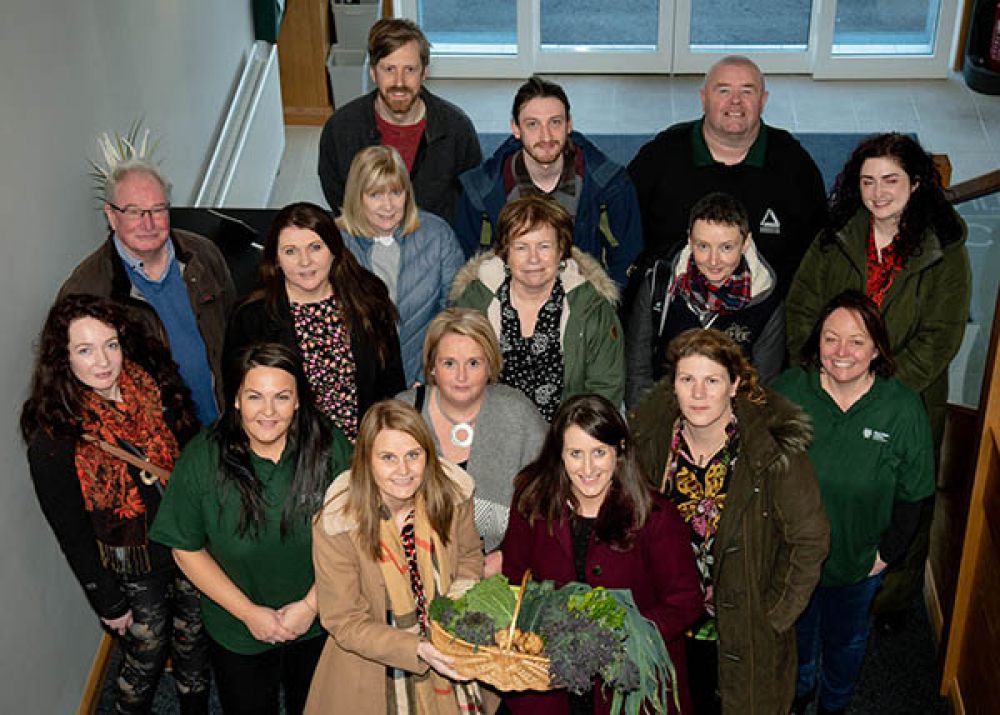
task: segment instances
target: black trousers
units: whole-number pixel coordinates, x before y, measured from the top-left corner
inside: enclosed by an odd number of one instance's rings
[[[259,654],[246,655],[233,652],[211,639],[211,660],[222,710],[228,715],[279,715],[279,691],[284,690],[285,712],[289,715],[302,715],[312,678],[326,639],[324,634],[309,639],[281,645]]]
[[[172,569],[164,573],[120,584],[132,610],[133,622],[127,633],[119,638],[122,660],[116,683],[116,712],[130,715],[149,712],[168,654],[172,657],[173,672],[183,715],[199,715],[208,711],[209,676],[208,663],[208,640],[202,625],[199,592],[179,571]]]
[[[685,639],[689,689],[692,699],[695,715],[719,715],[721,711],[721,697],[719,692],[718,671],[718,642],[714,640],[704,641],[688,636]]]

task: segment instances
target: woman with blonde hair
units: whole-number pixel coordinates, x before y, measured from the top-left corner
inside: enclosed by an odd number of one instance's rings
[[[327,491],[324,508],[313,524],[313,547],[320,620],[329,634],[309,694],[306,713],[365,715],[406,713],[453,714],[481,711],[481,697],[476,686],[455,682],[463,679],[452,669],[452,660],[428,642],[428,606],[437,595],[469,585],[482,575],[483,559],[473,518],[472,495],[474,482],[461,468],[438,458],[428,426],[414,408],[395,399],[375,404],[363,418],[350,469],[340,474]]]
[[[371,271],[383,280],[397,309],[399,334],[406,383],[411,385],[420,378],[422,347],[427,326],[434,315],[447,306],[447,296],[453,280],[464,259],[460,246],[450,226],[442,219],[417,207],[408,173],[399,153],[391,146],[372,146],[358,152],[351,165],[346,182],[342,215],[336,220],[346,245],[364,268]]]
[[[430,321],[423,352],[425,384],[397,396],[418,409],[431,429],[437,449],[444,458],[465,468],[476,481],[475,520],[484,543],[487,576],[499,573],[501,557],[499,547],[507,526],[514,476],[537,455],[548,427],[532,403],[518,389],[496,383],[504,363],[494,330],[481,312],[465,308],[449,308]]]
[[[696,329],[686,331],[672,341],[666,353],[664,377],[650,391],[629,419],[642,463],[657,489],[675,503],[690,528],[690,537],[704,592],[704,611],[701,621],[687,633],[688,673],[696,713],[787,713],[795,693],[796,668],[794,623],[811,598],[829,547],[829,529],[815,473],[807,453],[812,434],[804,412],[780,395],[758,385],[756,372],[738,345],[721,331]]]

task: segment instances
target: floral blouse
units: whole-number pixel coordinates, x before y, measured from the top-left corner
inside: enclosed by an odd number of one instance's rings
[[[307,377],[318,409],[325,415],[354,443],[358,430],[356,367],[350,344],[350,337],[333,296],[315,303],[292,303],[291,308],[292,319]]]

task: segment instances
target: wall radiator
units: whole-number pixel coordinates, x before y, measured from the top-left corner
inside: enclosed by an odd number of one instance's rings
[[[229,207],[262,208],[267,206],[278,170],[284,148],[284,126],[276,45],[258,40],[251,49],[205,172],[195,197],[194,207]]]

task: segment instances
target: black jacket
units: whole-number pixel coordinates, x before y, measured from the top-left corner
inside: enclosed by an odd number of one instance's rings
[[[392,397],[406,388],[396,325],[381,326],[381,330],[388,338],[389,350],[385,367],[380,365],[376,348],[360,328],[359,321],[352,321],[350,340],[355,364],[359,422],[371,404]],[[232,365],[241,350],[254,343],[275,342],[299,351],[298,341],[291,318],[291,307],[283,290],[279,296],[278,311],[281,319],[277,320],[267,311],[265,298],[252,299],[238,306],[229,322],[226,333],[223,361],[227,375],[233,375]],[[227,400],[233,400],[237,386],[226,383]]]
[[[458,178],[460,174],[479,165],[483,161],[478,137],[470,119],[459,107],[423,89],[420,96],[426,106],[426,125],[410,175],[418,207],[439,216],[452,225],[460,189]],[[320,140],[318,173],[326,199],[333,210],[338,213],[342,207],[347,174],[356,153],[362,149],[382,144],[375,117],[377,90],[356,99],[337,110],[326,122]]]
[[[655,257],[670,257],[685,242],[690,211],[698,200],[712,191],[726,192],[743,202],[748,212],[751,232],[761,254],[775,271],[780,297],[784,297],[802,257],[826,221],[826,198],[822,175],[809,154],[787,131],[768,126],[757,150],[763,150],[762,161],[758,164],[759,155],[753,150],[743,162],[730,166],[716,162],[696,163],[696,133],[701,131],[699,120],[673,125],[643,146],[627,168],[637,192],[645,237],[645,251]]]

